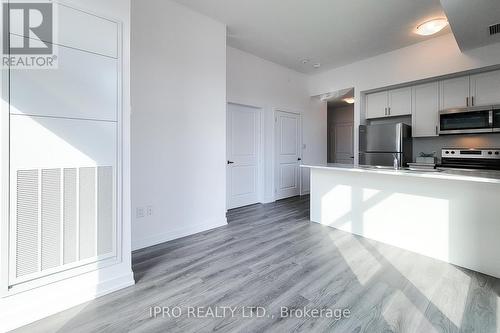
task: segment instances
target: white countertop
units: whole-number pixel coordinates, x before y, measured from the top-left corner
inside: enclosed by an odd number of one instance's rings
[[[334,164],[300,165],[304,168],[319,169],[333,170],[351,172],[369,173],[389,175],[418,177],[423,178],[444,179],[476,182],[500,184],[500,171],[486,170],[472,170],[450,169],[437,169],[440,171],[420,171],[410,170],[406,168],[397,170],[389,167],[357,166],[342,164]]]

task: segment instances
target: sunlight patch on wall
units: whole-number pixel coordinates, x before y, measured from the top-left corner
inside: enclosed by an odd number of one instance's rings
[[[363,210],[363,228],[366,237],[372,238],[398,246],[409,249],[422,254],[447,261],[449,256],[449,200],[403,193],[394,193],[389,195],[383,200],[372,205]],[[426,207],[427,210],[415,211],[414,207]],[[354,206],[354,210],[363,208]],[[425,243],[421,242],[423,238],[427,241]],[[432,230],[432,234],[429,234],[428,230]],[[401,216],[405,217],[403,220]]]
[[[348,231],[352,231],[352,219],[350,215],[352,212],[352,191],[351,186],[341,185],[337,185],[321,198],[321,220],[323,224],[338,228],[342,227],[342,230]]]
[[[381,192],[380,190],[372,189],[365,188],[364,190],[363,188],[363,201],[365,201],[365,202],[374,197]]]

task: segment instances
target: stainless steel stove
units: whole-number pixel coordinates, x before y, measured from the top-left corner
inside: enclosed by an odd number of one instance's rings
[[[500,148],[469,149],[467,148],[443,148],[441,154],[441,162],[440,167],[449,168],[474,169],[500,170]]]

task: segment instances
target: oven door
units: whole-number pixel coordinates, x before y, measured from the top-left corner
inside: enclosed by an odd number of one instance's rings
[[[500,106],[495,106],[493,110],[493,131],[496,132],[500,132]]]
[[[491,108],[487,109],[469,109],[447,110],[440,112],[440,134],[451,134],[474,133],[489,133],[493,132],[493,112]]]

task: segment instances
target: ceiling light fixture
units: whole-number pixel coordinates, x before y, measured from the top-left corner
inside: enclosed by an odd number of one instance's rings
[[[315,67],[316,69],[321,67],[321,64],[320,63],[316,63],[312,65],[314,69]]]
[[[445,18],[437,18],[425,22],[417,26],[415,33],[423,36],[427,36],[432,35],[440,31],[446,27],[449,24],[447,19]]]
[[[355,99],[352,97],[347,98],[343,99],[343,101],[349,104],[353,104],[355,103]]]

